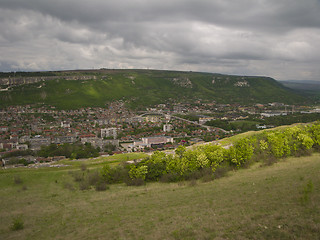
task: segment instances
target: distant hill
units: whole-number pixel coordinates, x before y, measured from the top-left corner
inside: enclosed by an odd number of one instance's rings
[[[116,70],[103,69],[99,70],[83,70],[48,72],[32,72],[0,73],[0,107],[11,105],[20,105],[40,103],[52,105],[62,109],[68,109],[92,106],[103,106],[111,101],[118,100],[128,100],[130,107],[147,106],[161,103],[172,102],[192,102],[200,99],[204,101],[214,101],[218,103],[239,103],[243,104],[256,103],[281,102],[290,104],[306,101],[304,97],[271,78],[267,77],[241,76],[236,76],[208,73],[154,70]]]
[[[289,88],[298,90],[303,91],[319,92],[320,94],[320,81],[315,81],[307,80],[303,81],[297,80],[288,80],[286,81],[280,81],[280,83]]]
[[[302,81],[298,80],[288,80],[286,81],[280,81],[280,83],[284,85],[286,87],[291,89],[295,91],[301,95],[308,97],[308,98],[313,100],[315,102],[319,102],[320,100],[320,81],[316,81],[306,80]]]

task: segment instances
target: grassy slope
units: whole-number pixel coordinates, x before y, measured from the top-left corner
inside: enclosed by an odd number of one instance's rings
[[[194,187],[189,182],[169,184],[152,183],[142,187],[127,187],[123,185],[113,185],[105,192],[97,192],[93,190],[83,191],[71,191],[63,188],[63,183],[72,181],[67,169],[48,169],[30,170],[26,169],[0,170],[0,195],[1,199],[0,216],[0,239],[7,239],[188,239],[317,239],[320,234],[320,165],[320,154],[309,157],[287,159],[268,167],[260,167],[256,165],[251,168],[230,173],[228,177],[206,183],[198,182]],[[25,226],[23,230],[13,231],[9,230],[13,217],[22,216]],[[310,200],[302,204],[301,200],[305,188],[311,180],[314,187],[313,191],[309,194]],[[22,185],[17,185],[12,182],[15,175],[20,175],[28,189],[22,191]]]
[[[147,70],[119,70],[113,71],[92,71],[87,74],[96,75],[97,80],[76,81],[56,80],[46,81],[45,86],[39,87],[43,83],[38,83],[14,87],[14,91],[4,92],[0,92],[1,106],[19,104],[27,104],[39,102],[57,106],[61,108],[76,108],[90,106],[102,106],[113,100],[126,99],[132,101],[132,106],[163,103],[169,99],[174,99],[181,101],[193,99],[212,100],[222,103],[272,102],[276,101],[290,103],[303,101],[302,97],[287,89],[273,79],[262,77],[245,77],[245,81],[249,83],[251,87],[235,87],[234,84],[239,81],[244,81],[238,76],[232,76],[204,73],[183,72]],[[193,88],[187,88],[176,85],[172,82],[173,78],[185,79],[187,78],[192,82]],[[86,74],[86,72],[76,72],[72,74]],[[211,84],[214,77],[215,83]]]
[[[84,164],[91,168],[99,168],[103,167],[104,164],[107,163],[111,165],[116,165],[122,162],[129,161],[138,160],[143,159],[148,157],[149,155],[145,153],[140,153],[138,152],[136,153],[117,154],[110,156],[104,157],[100,157],[92,159],[71,160],[68,159],[57,162],[59,164],[66,165],[74,167],[79,167]]]

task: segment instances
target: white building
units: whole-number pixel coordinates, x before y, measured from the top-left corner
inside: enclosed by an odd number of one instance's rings
[[[173,138],[171,137],[164,136],[161,136],[157,137],[146,137],[142,138],[142,143],[148,147],[151,147],[151,145],[165,144],[171,142],[171,143],[173,142]]]
[[[8,131],[8,127],[6,126],[0,126],[0,131],[3,132],[7,132]]]
[[[169,132],[173,130],[173,126],[170,124],[167,124],[163,125],[163,131],[165,132]]]
[[[113,137],[115,140],[117,136],[117,128],[104,128],[106,129],[101,129],[101,138],[108,137]]]
[[[70,128],[71,124],[70,122],[66,121],[62,121],[61,124],[61,128]]]
[[[40,150],[41,148],[41,146],[47,146],[51,144],[51,139],[49,138],[42,137],[39,135],[35,136],[35,137],[30,139],[31,149],[34,150]]]
[[[214,120],[216,119],[213,117],[200,117],[199,120],[199,124],[204,124],[209,121]]]
[[[28,145],[26,144],[17,144],[16,147],[16,149],[21,150],[27,150],[28,149]]]
[[[158,123],[162,121],[162,116],[158,115],[148,115],[145,117],[145,121],[147,122]]]
[[[142,138],[142,141],[134,141],[134,143],[129,145],[128,144],[128,149],[130,152],[130,149],[140,149],[140,150],[146,147],[151,147],[157,145],[162,145],[168,143],[173,143],[173,141],[174,141],[172,137],[162,136],[158,136],[160,137],[148,137]]]
[[[267,112],[259,114],[263,117],[268,117],[279,116],[283,116],[288,114],[284,112]]]

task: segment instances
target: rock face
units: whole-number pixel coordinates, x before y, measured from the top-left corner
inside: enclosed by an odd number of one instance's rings
[[[96,76],[92,75],[87,75],[85,76],[81,75],[78,75],[74,76],[52,76],[32,77],[22,77],[4,78],[0,78],[0,85],[10,85],[8,86],[15,85],[30,84],[39,82],[44,81],[60,79],[71,80],[85,80],[96,79]]]
[[[245,80],[241,81],[239,81],[234,84],[234,86],[239,87],[250,87],[250,84]]]
[[[174,84],[180,86],[180,87],[189,88],[193,88],[193,84],[192,83],[188,77],[180,77],[178,78],[173,78],[172,80]]]

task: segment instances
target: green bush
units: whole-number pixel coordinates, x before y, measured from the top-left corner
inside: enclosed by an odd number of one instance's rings
[[[193,180],[202,179],[204,178],[208,180],[210,179],[213,180],[213,172],[211,168],[209,167],[205,167],[207,168],[202,168],[198,170],[190,172],[189,173],[184,175],[184,179],[187,180]]]
[[[95,185],[103,180],[101,175],[100,175],[98,171],[92,171],[94,172],[89,172],[87,175],[88,181],[90,185]]]
[[[208,159],[210,167],[212,168],[212,171],[216,171],[214,170],[224,161],[225,155],[227,150],[217,145],[209,145],[209,144],[198,148],[205,153],[207,159]]]
[[[20,176],[16,175],[15,177],[14,175],[14,183],[17,184],[22,184],[23,182],[23,181]]]
[[[178,173],[167,173],[163,175],[162,175],[160,179],[160,182],[166,183],[173,182],[177,182],[183,179],[181,177]]]
[[[242,164],[243,165],[252,158],[254,151],[253,143],[254,139],[244,138],[238,141],[232,146],[229,149],[229,159],[230,163],[235,165],[235,166],[239,168]]]
[[[132,179],[140,179],[145,180],[146,176],[148,172],[148,167],[145,165],[140,166],[132,165],[131,166],[129,172],[129,177]]]
[[[146,175],[146,181],[157,181],[161,178],[162,174],[163,176],[166,172],[167,161],[166,163],[167,158],[166,153],[157,151],[153,153],[149,159],[143,162],[141,162],[141,164],[145,164],[148,168],[148,171]]]
[[[24,222],[21,216],[19,216],[17,217],[12,220],[12,224],[10,228],[12,231],[16,231],[21,230],[24,228]]]
[[[125,182],[127,186],[140,186],[145,185],[145,181],[144,180],[140,178],[136,178],[132,179],[130,178],[126,178],[124,182]]]
[[[86,171],[87,169],[87,165],[83,163],[83,165],[82,163],[80,167],[81,171]]]
[[[79,189],[83,191],[85,190],[89,190],[90,189],[90,185],[88,181],[85,179],[83,179],[83,180],[79,182]]]
[[[262,158],[263,165],[266,166],[270,166],[279,161],[278,160],[278,159],[272,155],[267,155],[269,156],[264,156],[264,158]]]
[[[70,191],[74,191],[75,189],[73,184],[69,182],[65,182],[63,185],[64,188],[70,190]]]
[[[226,162],[222,164],[217,167],[213,173],[213,177],[214,179],[218,179],[227,175],[227,173],[233,169],[233,168]]]
[[[71,173],[73,177],[76,182],[80,182],[84,180],[84,173],[79,171],[76,171]]]
[[[108,187],[106,183],[101,181],[102,182],[97,182],[95,185],[95,190],[98,191],[107,191],[105,190],[109,189],[109,185]]]
[[[309,180],[309,181],[303,189],[302,194],[301,198],[300,196],[300,201],[302,205],[303,205],[307,204],[310,200],[310,196],[313,191],[314,187],[314,186],[311,180]]]
[[[101,173],[101,174],[104,180],[105,181],[110,184],[124,182],[125,179],[129,177],[129,175],[128,173],[130,169],[128,168],[130,167],[129,164],[122,164],[112,168],[107,164],[102,168]]]
[[[45,157],[60,156],[64,156],[68,158],[76,159],[83,158],[97,157],[99,154],[99,149],[94,147],[89,143],[83,144],[78,142],[72,144],[66,143],[59,146],[55,144],[51,144],[48,146],[42,146],[40,150],[37,153],[38,156]]]

